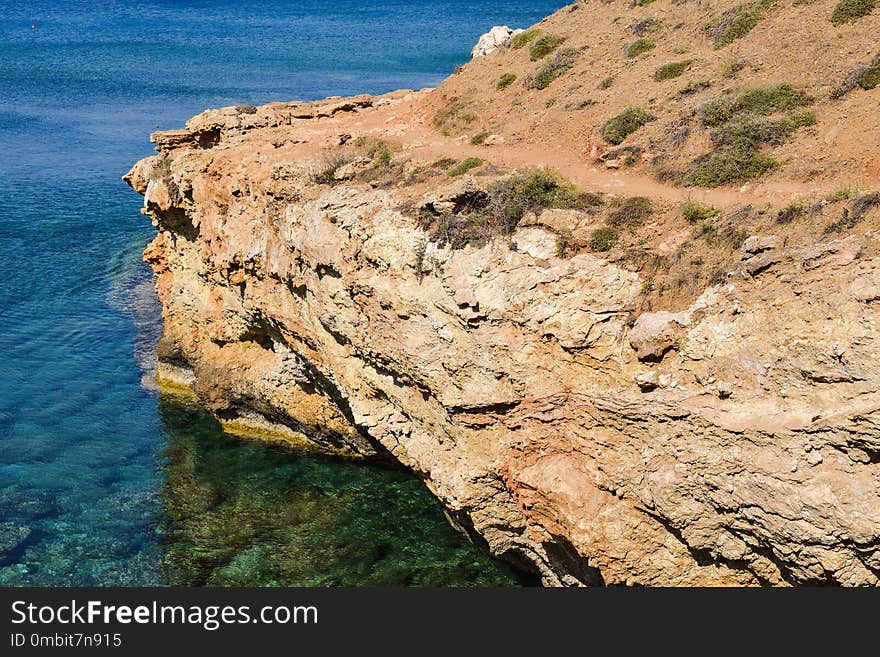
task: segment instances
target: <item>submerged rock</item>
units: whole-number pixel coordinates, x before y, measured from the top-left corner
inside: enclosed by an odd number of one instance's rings
[[[0,558],[12,552],[28,539],[31,533],[30,528],[10,523],[0,523]]]

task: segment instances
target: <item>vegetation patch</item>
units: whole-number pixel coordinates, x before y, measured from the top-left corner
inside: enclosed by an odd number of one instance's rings
[[[474,135],[471,139],[471,143],[474,145],[483,145],[488,137],[491,136],[489,132],[484,131]]]
[[[874,192],[860,196],[853,201],[851,210],[851,217],[856,223],[862,220],[869,211],[875,208],[880,208],[880,192]]]
[[[710,137],[716,150],[695,160],[681,178],[683,184],[711,187],[736,183],[760,177],[776,167],[779,163],[759,150],[764,144],[777,145],[783,143],[798,129],[816,123],[813,112],[799,109],[814,102],[806,93],[788,84],[777,84],[728,94],[703,104],[698,113],[704,126],[711,128]]]
[[[873,192],[858,197],[853,201],[850,207],[844,209],[841,218],[825,228],[824,234],[829,234],[852,228],[860,222],[871,209],[880,208],[880,192]]]
[[[625,53],[627,58],[635,58],[654,49],[656,45],[652,40],[644,38],[640,38],[629,45],[626,49]]]
[[[681,210],[683,216],[690,224],[698,224],[716,219],[722,213],[718,209],[712,206],[699,203],[688,200],[682,203]]]
[[[520,49],[524,47],[541,34],[542,30],[539,28],[533,28],[512,36],[511,47],[514,49]]]
[[[435,127],[445,136],[449,136],[462,133],[472,124],[477,121],[479,117],[473,110],[473,102],[460,97],[452,97],[446,105],[435,114],[433,122]]]
[[[567,38],[557,35],[552,35],[548,34],[540,37],[532,43],[529,49],[529,54],[532,61],[536,61],[545,57],[558,49],[561,44],[565,42]]]
[[[579,192],[574,185],[547,169],[534,169],[495,182],[488,190],[489,200],[486,211],[499,231],[506,234],[512,233],[527,212],[539,213],[546,208],[585,209],[602,205],[603,201],[599,195]]]
[[[656,120],[657,117],[640,108],[629,108],[622,113],[614,117],[605,123],[600,130],[600,133],[605,140],[612,144],[617,145],[621,143],[630,135],[648,123]]]
[[[330,151],[323,154],[319,163],[309,174],[309,181],[315,184],[323,184],[334,185],[342,181],[336,179],[335,175],[337,170],[353,160],[353,156],[347,153],[340,151]]]
[[[432,206],[424,206],[419,213],[419,224],[441,245],[447,244],[456,249],[469,245],[480,246],[488,242],[495,235],[510,235],[528,212],[539,213],[548,208],[562,208],[587,210],[602,205],[603,201],[600,195],[581,192],[575,188],[573,184],[547,169],[535,169],[518,173],[496,181],[485,190],[473,190],[456,200],[456,208],[450,213],[442,213],[434,210]]]
[[[556,51],[550,59],[541,65],[528,76],[525,82],[525,86],[529,89],[534,89],[541,90],[545,89],[554,81],[560,77],[574,65],[579,55],[579,50],[572,48],[564,48]]]
[[[687,185],[714,187],[726,184],[730,184],[761,177],[779,165],[773,158],[750,150],[742,150],[729,147],[701,157],[694,161],[689,169],[682,177],[682,182]]]
[[[373,167],[382,168],[388,167],[391,163],[392,159],[392,153],[386,148],[378,150],[374,157],[371,164]]]
[[[862,188],[858,185],[852,184],[850,185],[845,185],[835,190],[827,199],[831,202],[838,202],[851,199],[858,196],[862,192]]]
[[[607,252],[619,241],[619,234],[617,230],[609,226],[603,226],[592,231],[590,238],[590,249],[597,252]]]
[[[720,66],[720,70],[723,77],[731,79],[735,77],[745,66],[745,60],[738,58],[723,61]]]
[[[683,60],[685,61],[671,62],[663,65],[656,70],[653,77],[655,81],[663,81],[679,77],[689,69],[693,63],[693,60]]]
[[[600,90],[604,90],[610,88],[614,81],[616,76],[614,75],[610,75],[605,78],[597,85]]]
[[[659,22],[653,18],[647,18],[634,22],[630,27],[633,33],[638,37],[642,37],[655,30],[659,26]]]
[[[507,72],[502,74],[498,80],[495,85],[496,90],[500,91],[505,89],[513,83],[517,79],[517,75],[511,72]]]
[[[617,207],[609,215],[606,221],[607,225],[617,228],[633,229],[643,224],[646,219],[650,216],[653,210],[650,199],[643,197],[631,197],[619,203]]]
[[[831,98],[836,99],[841,98],[857,87],[860,87],[865,90],[872,90],[880,85],[880,53],[872,61],[858,68],[839,86],[831,93]]]
[[[740,114],[751,113],[765,116],[775,112],[792,110],[809,105],[813,102],[812,98],[803,91],[785,83],[773,85],[728,94],[704,104],[699,111],[703,123],[707,126],[716,126],[725,123]]]
[[[865,90],[872,90],[879,86],[880,86],[880,54],[878,54],[871,64],[869,64],[861,74],[858,81],[859,86]]]
[[[704,80],[693,81],[689,83],[677,93],[680,96],[684,96],[691,95],[708,88],[712,85],[709,79],[702,79]]]
[[[565,104],[564,109],[572,111],[573,110],[581,110],[591,106],[597,104],[597,101],[588,98],[581,101],[570,102]]]
[[[755,149],[762,144],[778,145],[785,142],[797,129],[816,124],[815,115],[810,111],[794,112],[790,117],[775,119],[761,115],[745,113],[737,115],[727,122],[713,129],[710,133],[711,141],[717,146],[730,146]]]
[[[643,153],[643,149],[639,146],[633,145],[629,145],[604,153],[600,160],[603,162],[616,161],[620,164],[628,166],[632,166],[636,164]]]
[[[706,30],[713,40],[713,44],[716,49],[726,46],[736,40],[745,36],[763,19],[765,12],[773,6],[775,0],[760,0],[754,3],[738,5],[724,12],[707,26]]]
[[[832,24],[836,26],[854,22],[863,17],[871,13],[877,5],[877,0],[841,0],[835,8],[832,14],[831,19]]]
[[[807,209],[803,202],[798,201],[790,204],[778,212],[776,218],[777,223],[784,224],[790,223],[795,219],[807,213]]]
[[[448,170],[447,174],[451,177],[459,176],[483,164],[483,159],[476,157],[468,157],[460,162],[455,166]]]

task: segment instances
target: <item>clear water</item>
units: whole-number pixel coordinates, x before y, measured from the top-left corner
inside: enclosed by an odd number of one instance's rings
[[[146,135],[157,127],[175,128],[203,108],[432,86],[465,60],[478,35],[493,24],[528,25],[562,5],[561,1],[390,0],[214,1],[0,0],[0,585],[343,585],[380,584],[501,585],[515,582],[507,570],[470,545],[450,527],[423,485],[404,472],[302,456],[229,438],[202,411],[161,398],[149,386],[149,367],[159,323],[150,274],[139,260],[152,228],[138,212],[141,200],[119,180],[133,162],[151,152]]]

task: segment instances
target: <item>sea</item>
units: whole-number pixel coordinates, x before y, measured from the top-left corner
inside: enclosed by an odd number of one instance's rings
[[[559,1],[393,0],[134,1],[0,0],[0,586],[511,586],[525,581],[454,530],[422,482],[401,469],[309,456],[228,436],[199,406],[160,395],[153,384],[154,348],[162,326],[151,274],[140,257],[154,230],[139,211],[143,200],[120,180],[133,163],[152,152],[147,136],[157,128],[174,129],[205,108],[434,86],[466,60],[479,35],[498,23],[525,28],[565,4]]]

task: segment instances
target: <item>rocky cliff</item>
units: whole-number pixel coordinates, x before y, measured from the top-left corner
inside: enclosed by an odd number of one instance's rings
[[[211,110],[191,120],[184,130],[155,133],[158,155],[139,162],[126,177],[158,230],[144,257],[154,270],[165,323],[158,374],[166,385],[187,386],[232,430],[357,457],[391,458],[416,472],[446,507],[451,521],[497,556],[538,575],[546,585],[749,585],[816,584],[877,585],[880,580],[880,269],[879,196],[827,194],[791,210],[791,187],[706,193],[703,221],[695,227],[678,210],[689,192],[635,175],[623,178],[600,167],[553,162],[579,184],[576,201],[529,207],[500,228],[493,204],[503,182],[525,167],[547,164],[545,153],[498,142],[488,147],[436,133],[436,91]],[[636,191],[650,198],[650,219],[632,223],[624,211]],[[614,243],[596,241],[612,225],[621,232]]]

